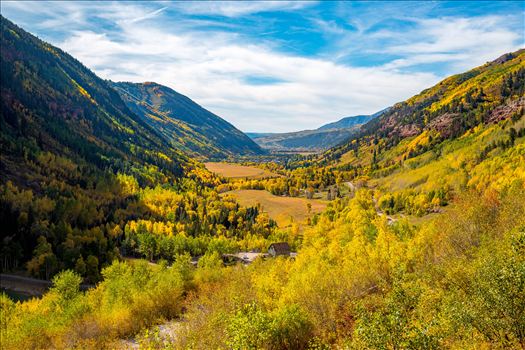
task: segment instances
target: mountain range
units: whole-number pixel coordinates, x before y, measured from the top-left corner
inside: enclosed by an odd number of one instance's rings
[[[344,129],[351,128],[365,124],[371,120],[375,118],[388,111],[389,107],[380,111],[370,115],[361,115],[346,117],[334,122],[326,124],[318,128],[317,130],[327,130]]]
[[[78,61],[63,51],[38,39],[2,17],[1,80],[2,112],[1,117],[2,179],[32,176],[35,167],[27,166],[28,171],[20,171],[24,163],[32,164],[41,152],[48,152],[69,162],[82,171],[87,168],[120,170],[129,168],[142,179],[152,179],[144,169],[153,167],[164,176],[181,175],[195,159],[223,159],[238,155],[263,155],[264,150],[231,124],[170,88],[151,82],[142,83],[114,82],[101,79]],[[453,76],[407,100],[374,114],[347,117],[314,130],[277,134],[247,134],[265,149],[276,151],[326,151],[322,160],[336,159],[359,146],[356,142],[346,142],[368,138],[388,138],[384,147],[391,147],[404,138],[416,136],[425,130],[431,130],[435,133],[433,142],[457,136],[481,122],[493,122],[507,118],[523,107],[523,98],[499,102],[508,91],[523,92],[523,62],[524,50],[506,54],[493,61],[464,73]],[[141,164],[142,170],[131,164]],[[516,76],[504,78],[512,73]]]
[[[36,185],[47,177],[35,164],[43,163],[47,166],[52,166],[47,158],[52,157],[63,168],[58,179],[76,182],[89,181],[90,174],[110,169],[114,171],[129,169],[145,180],[149,177],[144,169],[155,167],[159,176],[175,177],[182,175],[184,169],[191,161],[179,150],[170,145],[162,134],[132,112],[108,82],[100,78],[70,55],[24,31],[2,16],[1,21],[1,106],[0,123],[2,131],[0,138],[2,169],[2,180],[10,179],[20,183]]]
[[[328,149],[337,145],[347,140],[357,128],[387,111],[386,109],[370,115],[362,115],[346,117],[334,122],[326,124],[314,130],[307,130],[285,133],[246,133],[250,137],[264,149],[279,152],[316,152]]]

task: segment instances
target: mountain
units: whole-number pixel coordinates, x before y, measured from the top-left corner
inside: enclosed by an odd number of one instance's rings
[[[38,277],[48,279],[61,270],[73,269],[93,283],[101,280],[100,270],[123,256],[135,254],[138,237],[129,238],[137,219],[141,234],[152,232],[152,225],[144,226],[145,219],[164,229],[167,237],[177,234],[186,241],[199,242],[194,255],[204,253],[212,235],[238,237],[255,234],[253,222],[259,222],[257,210],[240,211],[233,199],[219,197],[212,187],[222,181],[205,170],[204,166],[182,152],[167,129],[176,130],[180,127],[180,137],[191,139],[192,145],[204,144],[198,152],[210,152],[211,156],[245,150],[261,151],[254,143],[228,123],[199,107],[187,98],[156,84],[120,84],[144,98],[144,102],[156,107],[147,118],[161,118],[168,125],[165,129],[142,116],[143,110],[121,97],[113,82],[103,80],[70,55],[23,30],[5,18],[0,16],[0,131],[0,175],[1,271],[25,268],[26,272]],[[218,149],[218,142],[225,144],[230,137],[233,150]],[[191,245],[182,242],[182,251],[170,250],[169,256],[174,257]],[[182,114],[181,120],[168,117],[171,111]],[[209,133],[211,141],[195,130]]]
[[[280,152],[315,152],[325,150],[338,144],[344,141],[350,137],[352,132],[351,128],[346,129],[314,130],[308,130],[286,133],[258,134],[252,135],[253,140],[257,143],[264,149]]]
[[[77,259],[89,258],[95,277],[100,266],[109,263],[119,256],[118,237],[110,233],[110,228],[117,228],[117,233],[122,232],[118,225],[144,212],[146,207],[140,200],[136,190],[141,187],[154,187],[160,184],[178,186],[191,174],[198,172],[199,165],[170,144],[163,135],[130,110],[108,81],[101,79],[70,55],[26,32],[5,18],[0,16],[0,131],[0,215],[2,247],[2,269],[25,266],[36,275],[47,278],[60,269],[74,267]],[[34,250],[42,256],[31,260]]]
[[[363,143],[377,145],[376,153],[387,151],[403,141],[425,134],[431,139],[416,147],[406,156],[414,156],[434,147],[446,140],[458,138],[466,132],[480,125],[492,124],[521,115],[525,104],[525,49],[511,53],[507,53],[495,60],[461,74],[448,77],[436,85],[405,101],[398,103],[376,118],[361,126],[347,142],[327,151],[321,158],[325,161],[337,160],[350,152],[357,152]]]
[[[160,132],[175,147],[193,156],[209,158],[223,158],[234,155],[253,155],[264,153],[262,149],[247,136],[225,120],[205,109],[187,97],[165,86],[153,82],[139,83],[120,82],[111,84],[117,90],[129,109],[141,117],[143,121]]]
[[[385,112],[387,109],[371,115],[362,115],[343,118],[337,121],[322,126],[315,130],[308,130],[286,133],[247,133],[247,135],[260,145],[264,149],[281,152],[313,152],[325,150],[335,146],[347,140],[357,128]]]
[[[1,175],[2,181],[11,180],[21,184],[33,184],[37,189],[39,181],[45,181],[46,176],[38,165],[64,167],[58,179],[85,184],[89,173],[124,170],[135,173],[138,178],[145,182],[151,181],[152,176],[178,177],[183,173],[183,169],[190,161],[181,152],[168,144],[160,133],[132,112],[109,83],[101,79],[70,55],[24,31],[5,18],[1,16],[1,108],[0,123],[2,131],[0,138],[2,169]],[[57,164],[50,164],[49,157],[53,158]],[[66,167],[76,171],[67,172]]]
[[[342,129],[350,128],[357,125],[361,125],[365,124],[369,121],[388,111],[388,107],[387,109],[382,110],[371,115],[362,115],[347,117],[341,119],[335,122],[329,123],[324,125],[317,129],[318,130]]]
[[[275,133],[264,133],[250,132],[246,132],[245,134],[252,139],[254,139],[269,136],[277,134]]]

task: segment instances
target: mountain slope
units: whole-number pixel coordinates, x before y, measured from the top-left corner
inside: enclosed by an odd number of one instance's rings
[[[230,124],[218,116],[201,107],[190,99],[165,86],[150,82],[137,84],[125,82],[111,84],[117,90],[128,107],[138,115],[147,123],[159,131],[176,147],[196,156],[203,156],[207,158],[223,158],[230,155],[259,154],[263,153],[260,147],[247,136]]]
[[[341,119],[335,122],[329,123],[324,125],[317,129],[318,130],[342,129],[349,128],[356,126],[359,126],[365,124],[371,120],[388,111],[388,107],[387,109],[382,110],[371,115],[362,115],[347,117]]]
[[[176,186],[188,175],[197,171],[198,165],[169,144],[162,135],[129,110],[116,91],[70,55],[24,31],[5,18],[0,16],[0,213],[2,248],[2,270],[25,265],[33,274],[47,278],[60,269],[74,267],[77,259],[89,258],[93,276],[97,276],[99,267],[110,262],[119,256],[118,244],[119,224],[145,211],[134,191],[141,186],[155,186],[161,184]],[[128,210],[128,205],[138,209]]]
[[[350,158],[345,156],[352,152],[356,153],[362,144],[374,145],[376,155],[394,147],[403,140],[413,138],[426,133],[425,142],[417,142],[405,156],[414,156],[439,144],[445,140],[459,137],[469,130],[481,124],[491,124],[522,114],[525,103],[525,49],[504,55],[493,61],[462,74],[452,76],[406,101],[395,105],[382,115],[362,126],[349,141],[328,151],[320,158],[324,161],[329,161]]]
[[[308,152],[315,151],[321,151],[335,146],[349,139],[357,128],[383,113],[385,110],[370,115],[362,115],[343,118],[335,122],[324,125],[315,130],[308,130],[286,133],[249,133],[248,135],[263,148],[275,151]]]
[[[176,149],[167,145],[164,139],[159,133],[129,110],[118,94],[108,84],[68,54],[38,39],[2,17],[1,22],[1,110],[0,121],[2,132],[0,138],[2,152],[2,182],[9,179],[21,184],[37,183],[46,177],[35,164],[46,152],[61,159],[79,172],[78,176],[74,181],[84,181],[87,174],[99,171],[125,169],[136,174],[143,182],[154,176],[176,177],[181,175],[188,160]],[[72,180],[71,173],[64,172],[59,178]]]

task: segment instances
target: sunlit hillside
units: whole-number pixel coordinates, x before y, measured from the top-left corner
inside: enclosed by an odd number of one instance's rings
[[[194,157],[212,159],[223,159],[229,156],[251,154],[263,154],[262,150],[248,137],[229,123],[198,105],[187,97],[180,94],[167,87],[153,83],[136,84],[121,82],[112,84],[113,88],[118,92],[127,106],[151,126],[162,133],[173,146],[184,151]]]

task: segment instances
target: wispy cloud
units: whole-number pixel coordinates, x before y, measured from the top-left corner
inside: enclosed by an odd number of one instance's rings
[[[433,19],[424,19],[416,21],[418,25],[414,30],[406,35],[412,37],[413,42],[389,46],[385,48],[387,52],[405,56],[405,58],[395,60],[385,66],[387,68],[400,68],[423,64],[429,64],[437,62],[448,62],[457,70],[470,68],[474,65],[483,63],[495,58],[495,55],[519,49],[524,44],[518,33],[510,31],[505,22],[510,19],[502,16],[484,16],[473,18],[449,17]],[[389,33],[394,36],[400,33]]]
[[[163,7],[163,8],[158,9],[150,12],[144,15],[131,19],[127,20],[130,23],[134,23],[148,19],[149,19],[153,18],[157,16],[165,10],[167,9],[167,7]]]
[[[292,11],[315,5],[316,1],[287,1],[275,0],[273,1],[204,1],[194,2],[176,3],[174,4],[181,12],[189,14],[210,15],[219,15],[227,17],[236,17],[264,12],[277,11]]]
[[[424,16],[425,10],[408,3],[411,14],[397,15],[404,4],[395,3],[380,16],[369,8],[356,8],[355,3],[337,3],[334,11],[324,3],[273,2],[146,2],[126,2],[2,3],[2,12],[19,24],[72,54],[102,77],[118,81],[154,81],[172,87],[246,131],[288,131],[316,127],[347,115],[372,113],[421,91],[445,76],[481,64],[523,44],[523,34],[514,30],[524,23],[519,14]]]
[[[228,119],[244,130],[262,130],[285,131],[307,128],[312,128],[346,115],[351,111],[355,113],[371,113],[395,101],[403,99],[407,93],[416,93],[425,87],[429,81],[436,81],[437,77],[428,73],[407,74],[392,72],[379,68],[362,68],[342,66],[326,60],[293,56],[273,51],[265,45],[238,43],[236,36],[222,33],[208,33],[204,35],[196,33],[176,34],[138,25],[125,25],[119,41],[113,40],[106,35],[89,32],[78,32],[58,45],[77,57],[104,77],[116,80],[141,81],[155,81],[172,87]],[[265,76],[269,83],[250,81],[252,76]]]

